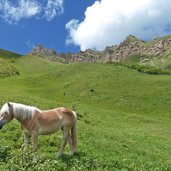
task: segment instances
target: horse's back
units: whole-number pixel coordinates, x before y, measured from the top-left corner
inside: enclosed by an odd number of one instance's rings
[[[65,107],[58,107],[60,108],[50,109],[52,110],[39,111],[39,119],[42,120],[50,122],[54,122],[54,121],[58,122],[62,122],[62,126],[63,125],[73,126],[76,122],[76,116],[75,112],[74,112],[71,110]]]

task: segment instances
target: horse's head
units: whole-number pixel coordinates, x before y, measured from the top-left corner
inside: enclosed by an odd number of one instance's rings
[[[6,103],[2,106],[2,107],[0,111],[0,129],[2,129],[3,125],[9,122],[13,119],[13,113],[12,104],[8,102]]]

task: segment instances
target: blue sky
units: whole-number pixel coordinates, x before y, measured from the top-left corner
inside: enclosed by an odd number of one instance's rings
[[[79,46],[70,45],[66,45],[65,41],[66,41],[68,33],[65,27],[66,23],[70,21],[71,19],[76,18],[82,20],[84,17],[84,13],[87,7],[91,5],[96,1],[92,0],[65,0],[62,5],[63,13],[57,14],[54,18],[49,21],[40,14],[39,18],[36,16],[22,18],[18,21],[8,21],[2,17],[3,14],[1,9],[0,14],[1,15],[0,22],[0,48],[10,50],[18,53],[25,54],[29,52],[33,47],[38,44],[42,44],[49,48],[54,48],[58,52],[76,52],[80,49]],[[14,6],[18,6],[15,1],[10,1]],[[42,0],[43,7],[48,3]]]
[[[65,52],[76,52],[80,50],[85,50],[89,48],[98,50],[102,50],[107,46],[118,44],[124,40],[130,33],[143,40],[150,40],[156,37],[160,37],[171,33],[171,0],[95,0],[21,0],[0,0],[0,48],[10,50],[22,54],[28,53],[32,48],[38,44],[42,44],[49,48],[54,48],[58,53]]]

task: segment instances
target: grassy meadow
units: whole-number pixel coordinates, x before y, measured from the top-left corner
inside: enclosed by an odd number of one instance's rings
[[[49,109],[61,106],[66,106],[75,110],[78,115],[78,122],[77,126],[78,132],[78,142],[77,153],[72,157],[69,156],[69,147],[65,148],[65,152],[61,159],[56,160],[55,157],[61,143],[62,132],[57,132],[56,134],[39,137],[38,152],[39,159],[34,163],[31,146],[27,153],[24,153],[22,148],[23,138],[19,123],[15,120],[4,126],[0,133],[0,171],[31,170],[29,171],[78,170],[96,170],[129,171],[171,171],[171,76],[159,75],[148,75],[126,67],[112,64],[88,63],[61,64],[53,62],[34,56],[24,56],[26,57],[0,58],[4,62],[0,64],[0,103],[1,107],[6,101],[17,102],[35,106],[41,109]],[[12,73],[5,76],[1,73]]]

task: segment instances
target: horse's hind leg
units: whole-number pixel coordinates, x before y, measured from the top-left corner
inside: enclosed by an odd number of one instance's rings
[[[70,147],[70,154],[73,155],[74,153],[74,149],[72,144],[72,140],[70,135],[68,135],[68,140],[67,140]]]
[[[67,142],[68,137],[69,133],[69,132],[68,128],[64,127],[63,128],[63,139],[62,144],[57,154],[57,158],[59,158],[61,156]]]

